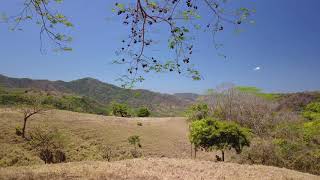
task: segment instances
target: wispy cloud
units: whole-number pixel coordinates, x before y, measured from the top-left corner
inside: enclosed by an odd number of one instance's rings
[[[258,66],[253,69],[255,71],[259,71],[261,68]]]

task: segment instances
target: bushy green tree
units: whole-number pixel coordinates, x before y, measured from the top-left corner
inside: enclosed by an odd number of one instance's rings
[[[207,104],[203,103],[197,103],[199,104],[194,104],[190,106],[186,112],[186,115],[188,119],[188,121],[192,121],[199,120],[206,118],[209,116],[209,108]]]
[[[130,115],[128,106],[124,104],[118,103],[113,103],[112,106],[112,111],[113,115],[123,117],[129,117]]]
[[[241,153],[243,146],[249,146],[250,142],[249,138],[251,134],[250,130],[242,127],[237,124],[232,122],[228,122],[220,121],[210,118],[206,118],[201,120],[192,122],[190,128],[190,132],[189,136],[190,140],[195,146],[200,147],[206,150],[211,150],[216,149],[221,150],[222,154],[222,161],[224,161],[224,151],[227,150],[235,149],[237,153]]]
[[[150,112],[148,108],[144,107],[142,107],[138,109],[137,112],[137,116],[140,117],[149,117],[150,116]]]

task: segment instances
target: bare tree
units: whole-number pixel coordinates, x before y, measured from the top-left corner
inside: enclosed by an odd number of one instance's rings
[[[222,85],[217,88],[214,92],[207,95],[203,100],[208,103],[215,116],[222,120],[235,121],[239,123],[240,125],[251,128],[256,134],[261,135],[266,134],[267,130],[277,123],[274,121],[279,121],[279,118],[277,118],[276,113],[277,103],[275,102],[266,100],[254,94],[246,92],[239,91],[235,86],[227,85]]]
[[[38,98],[33,97],[29,97],[29,101],[30,103],[26,105],[21,105],[18,110],[20,112],[23,114],[23,119],[22,136],[24,138],[26,138],[26,128],[28,120],[33,116],[37,114],[42,114],[49,110],[49,108],[42,105],[42,100]]]

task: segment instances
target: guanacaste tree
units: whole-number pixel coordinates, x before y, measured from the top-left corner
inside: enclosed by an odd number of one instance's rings
[[[195,121],[191,123],[189,138],[192,143],[196,146],[202,148],[207,151],[210,151],[216,149],[221,151],[222,155],[221,161],[224,161],[225,154],[225,150],[229,150],[234,149],[237,153],[241,153],[244,146],[250,146],[250,139],[251,133],[249,129],[241,127],[237,124],[233,122],[220,121],[210,118],[206,118],[206,119]]]
[[[115,0],[113,7],[109,7],[128,31],[127,37],[120,41],[121,47],[115,51],[119,57],[113,62],[119,64],[124,64],[127,70],[126,74],[122,75],[119,79],[124,86],[130,86],[137,82],[145,80],[143,75],[148,72],[176,72],[182,75],[187,76],[195,80],[200,80],[202,77],[191,62],[192,55],[194,51],[194,36],[199,35],[198,31],[203,31],[212,36],[213,44],[213,48],[218,49],[223,45],[216,40],[216,35],[228,29],[233,29],[238,30],[242,25],[254,22],[251,17],[255,10],[239,6],[239,3],[226,0],[137,0],[127,1],[123,3]],[[8,23],[11,30],[21,30],[24,22],[35,22],[40,28],[41,51],[43,49],[42,42],[46,40],[52,41],[56,50],[71,51],[72,36],[69,34],[64,34],[63,27],[68,28],[74,27],[74,24],[59,10],[63,5],[63,0],[21,0],[22,6],[21,11],[11,16],[3,14],[0,22]],[[154,29],[161,27],[167,31],[168,48],[173,54],[165,59],[161,59],[150,54],[149,47],[157,46],[159,39],[152,35]],[[221,56],[226,57],[222,53]]]

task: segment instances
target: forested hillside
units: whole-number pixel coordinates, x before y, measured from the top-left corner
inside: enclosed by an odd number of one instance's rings
[[[180,114],[184,111],[185,107],[191,103],[194,99],[185,98],[167,94],[163,94],[145,90],[124,89],[110,84],[108,84],[92,78],[84,78],[68,82],[62,81],[34,80],[25,78],[12,78],[0,75],[0,86],[4,89],[10,89],[8,90],[17,89],[24,92],[35,91],[40,91],[52,96],[56,96],[52,99],[57,99],[57,96],[64,98],[68,95],[68,99],[74,99],[75,96],[92,102],[92,101],[97,102],[97,106],[109,106],[113,102],[117,102],[126,104],[133,108],[138,108],[142,106],[146,106],[157,116],[175,116]],[[62,109],[66,109],[70,110],[70,108],[59,108]],[[83,112],[91,112],[89,111],[80,111]]]

